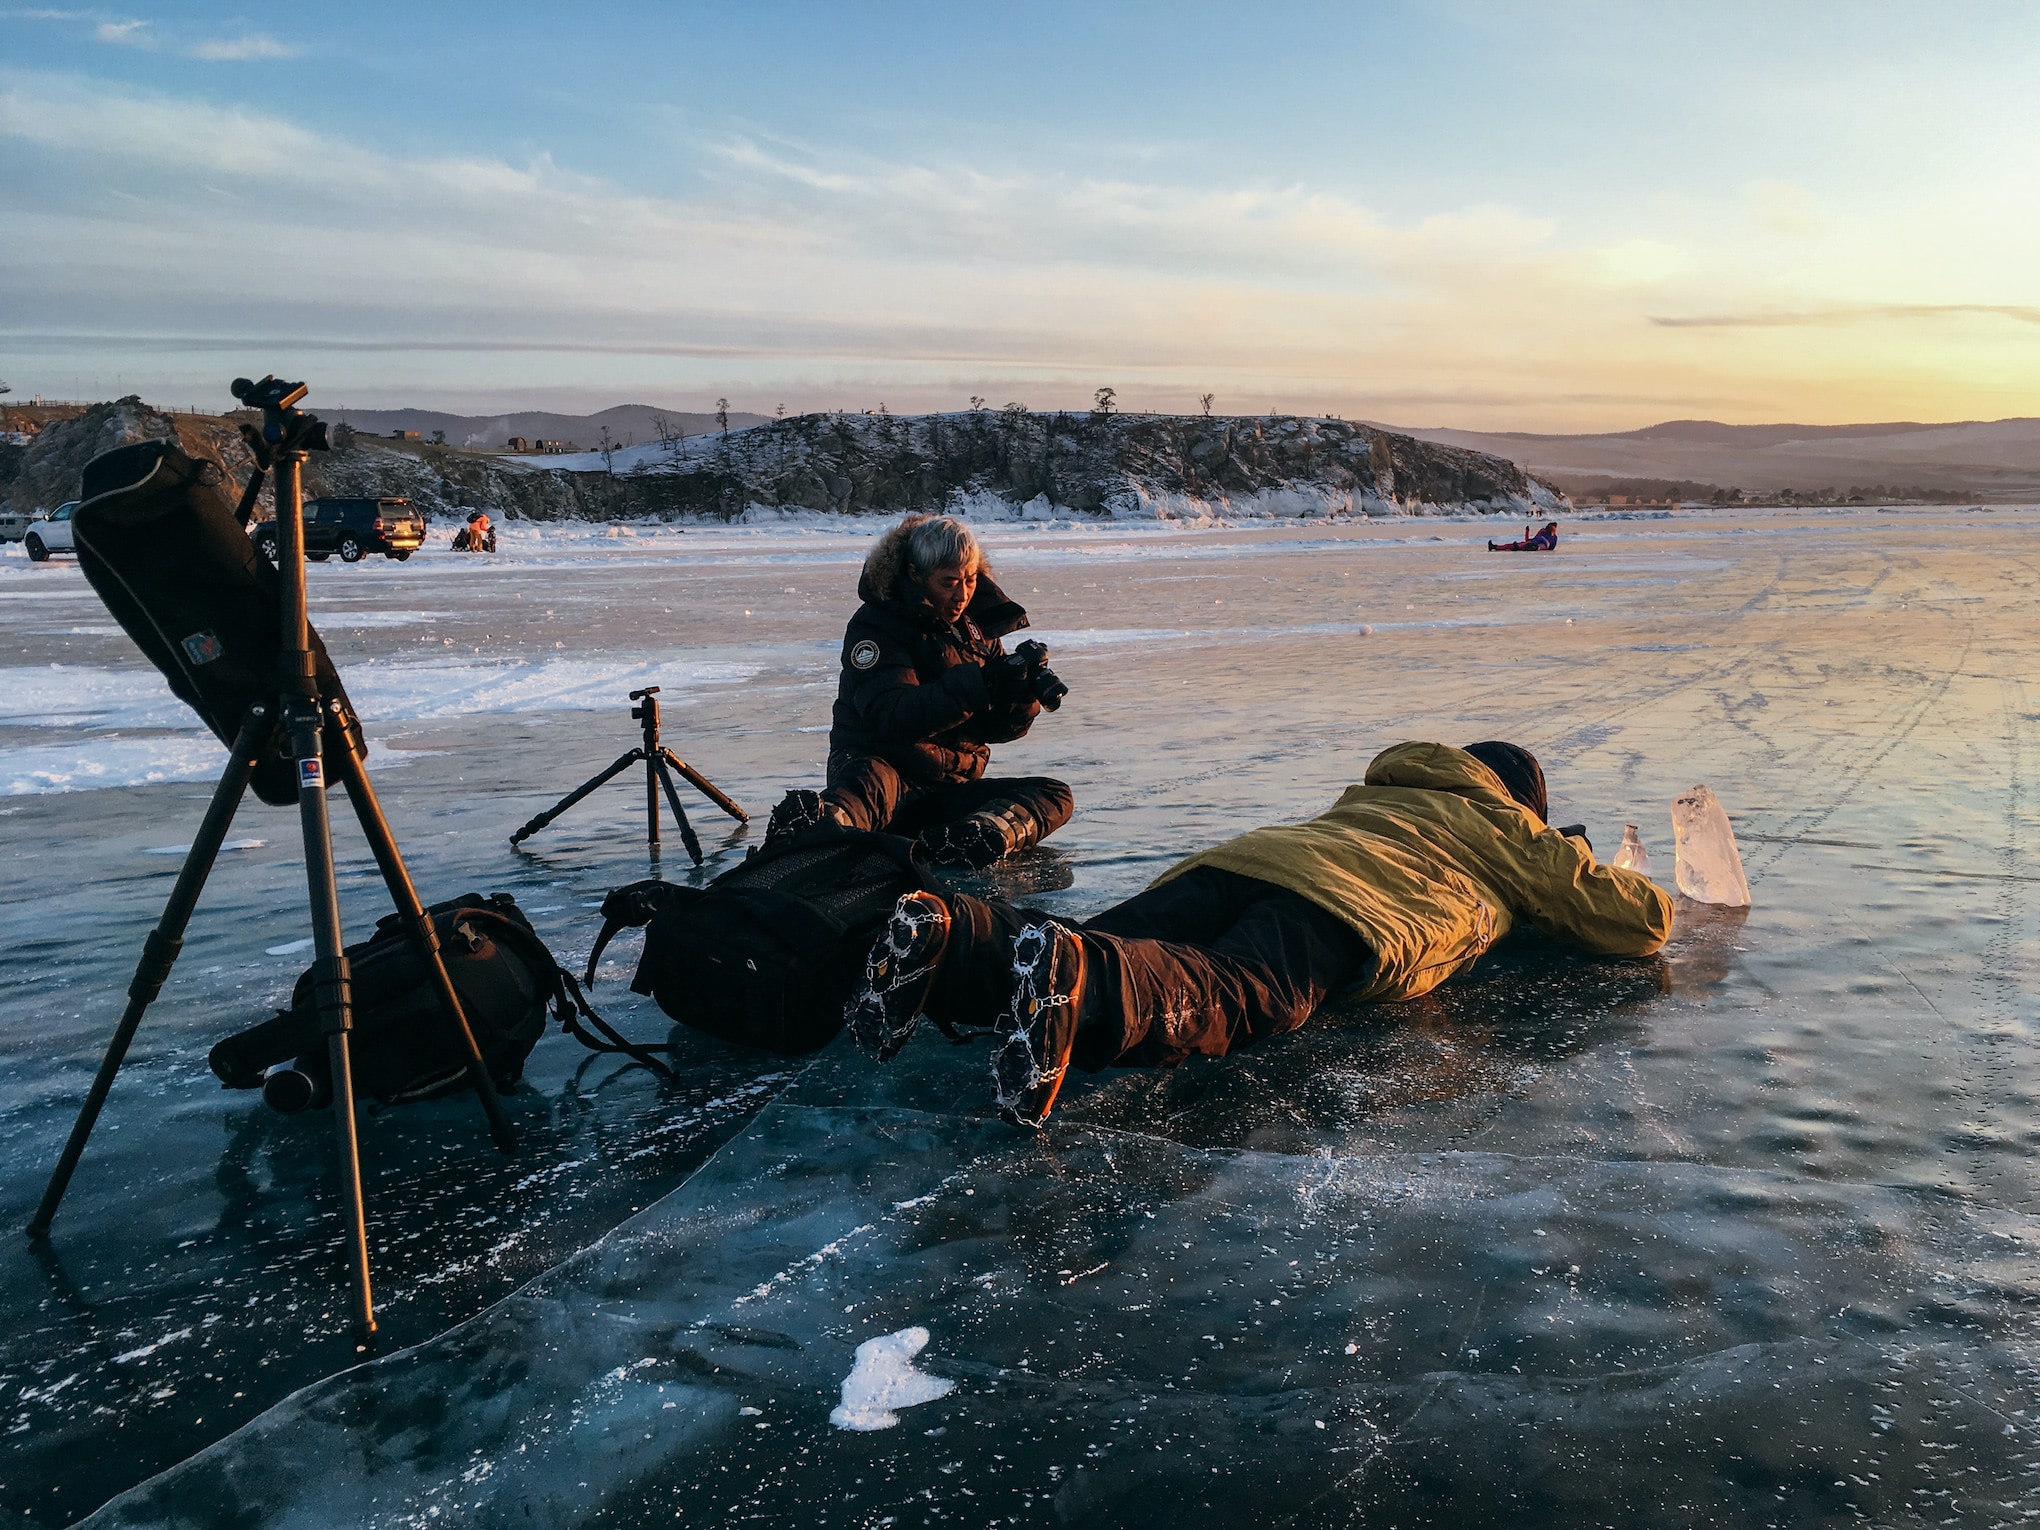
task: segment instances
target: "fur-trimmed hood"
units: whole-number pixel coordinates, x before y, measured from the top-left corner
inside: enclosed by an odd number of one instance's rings
[[[880,535],[867,555],[858,581],[858,597],[867,604],[917,612],[925,610],[916,603],[910,606],[901,589],[901,577],[906,561],[906,536],[922,517],[908,516]],[[988,637],[1000,638],[1030,625],[1025,609],[1007,596],[992,577],[988,562],[981,561],[976,591],[966,613]]]

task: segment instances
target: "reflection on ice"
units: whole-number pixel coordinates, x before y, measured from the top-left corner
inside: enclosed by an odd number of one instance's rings
[[[1065,646],[1070,703],[1000,764],[1071,779],[1081,811],[1053,843],[982,880],[1018,902],[1079,918],[1127,897],[1186,851],[1321,810],[1380,747],[1404,738],[1517,738],[1542,756],[1557,806],[1607,848],[1697,778],[1730,788],[1757,909],[1679,903],[1671,945],[1653,962],[1582,962],[1522,932],[1458,981],[1403,1006],[1332,1005],[1301,1030],[1217,1062],[1079,1078],[1039,1141],[992,1122],[985,1052],[922,1035],[883,1068],[838,1042],[799,1071],[683,1035],[682,1080],[669,1091],[541,1046],[513,1103],[529,1156],[498,1164],[458,1100],[363,1120],[386,1328],[406,1349],[357,1371],[325,1342],[340,1270],[322,1131],[212,1091],[198,1063],[210,1041],[273,1004],[301,961],[263,954],[306,933],[272,917],[303,897],[292,823],[236,823],[269,844],[227,857],[170,989],[145,1029],[51,1247],[0,1242],[0,1517],[63,1523],[176,1462],[103,1512],[118,1525],[1144,1524],[2022,1525],[2040,1496],[2040,1088],[2032,1046],[2040,906],[2025,867],[2036,722],[2024,669],[2040,636],[2028,569],[2005,555],[2006,515],[1921,518],[1895,541],[1855,514],[1694,516],[1573,539],[1575,571],[1659,566],[1669,582],[1643,589],[1487,577],[1472,524],[1427,543],[1388,527],[1134,535],[1018,531],[994,562],[1021,568],[1043,631],[1161,634]],[[503,660],[641,664],[647,649],[762,668],[687,710],[688,752],[750,803],[820,775],[833,655],[862,536],[736,528],[649,538],[623,563],[589,537],[562,560],[519,554],[488,570],[422,564],[439,637],[497,634]],[[190,837],[198,791],[174,786],[14,798],[0,808],[14,919],[0,948],[0,1214],[24,1219],[128,979],[171,862],[141,852]],[[423,888],[513,890],[572,965],[604,892],[650,872],[632,805],[559,824],[557,842],[513,856],[505,834],[622,747],[612,723],[551,703],[409,724],[384,792]],[[920,1327],[916,1372],[953,1386],[877,1432],[832,1427],[860,1347]],[[18,671],[129,662],[31,605],[11,621]],[[344,666],[402,676],[407,630],[363,627]],[[342,851],[350,933],[385,909],[359,848]],[[640,1037],[665,1028],[624,994],[622,953],[595,1001]],[[733,830],[701,874],[669,854],[666,875],[696,881],[755,842]],[[75,747],[79,735],[18,722],[21,746]]]

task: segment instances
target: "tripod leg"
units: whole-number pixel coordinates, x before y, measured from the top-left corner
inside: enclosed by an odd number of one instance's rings
[[[436,931],[409,876],[394,837],[362,763],[347,754],[340,765],[343,783],[396,907],[409,926],[415,946],[426,961],[439,997],[441,1008],[467,1056],[468,1076],[482,1102],[496,1146],[506,1154],[515,1150],[515,1134],[448,973]]]
[[[158,923],[149,935],[128,992],[127,1004],[27,1232],[32,1237],[45,1237],[142,1017],[159,992],[181,949],[183,935],[251,776],[256,754],[274,723],[268,709],[251,707]]]
[[[748,823],[749,817],[743,809],[705,777],[688,765],[669,749],[662,748],[661,753],[669,765],[727,815],[739,823]]]
[[[314,943],[313,985],[322,1027],[327,1039],[332,1088],[332,1111],[338,1152],[343,1208],[347,1221],[356,1345],[369,1348],[376,1333],[366,1234],[364,1201],[351,1063],[351,985],[349,965],[344,952],[323,768],[320,713],[316,700],[296,699],[286,704],[299,780],[299,806]]]
[[[701,865],[704,858],[698,839],[687,817],[664,759],[655,756],[649,763],[663,789],[677,821],[684,846],[696,866]]]
[[[520,843],[534,833],[549,824],[571,807],[589,795],[644,756],[641,750],[633,749],[550,808],[530,820],[511,835],[511,844]]]
[[[656,851],[661,841],[658,805],[660,769],[656,754],[641,750],[646,764],[646,813],[648,846]]]

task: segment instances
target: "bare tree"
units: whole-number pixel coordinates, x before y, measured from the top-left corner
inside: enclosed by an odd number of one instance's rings
[[[613,477],[613,456],[618,444],[605,424],[601,428],[598,449],[605,463],[605,472]]]
[[[775,413],[776,418],[784,420],[786,414],[786,406],[782,403],[776,406]]]
[[[1211,416],[1215,395],[1208,392],[1199,396],[1203,415],[1207,418]]]
[[[436,446],[444,446],[447,442],[444,429],[436,429],[431,432],[430,443]]]
[[[726,436],[728,431],[728,420],[729,402],[726,397],[719,397],[716,403],[716,418],[718,425],[719,433]]]
[[[971,412],[976,413],[981,412],[986,404],[986,400],[981,396],[973,395],[968,399]]]
[[[1112,414],[1116,407],[1116,390],[1108,386],[1096,389],[1093,414],[1103,417]]]

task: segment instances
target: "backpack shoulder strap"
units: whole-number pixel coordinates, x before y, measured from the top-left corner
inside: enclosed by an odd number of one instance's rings
[[[677,1076],[670,1065],[658,1059],[647,1049],[625,1039],[590,1006],[573,974],[559,965],[542,939],[523,921],[487,904],[463,910],[461,918],[487,922],[495,939],[518,950],[532,968],[562,1030],[592,1051],[625,1054],[635,1063],[672,1082]],[[590,1034],[586,1026],[592,1026],[606,1041]]]

